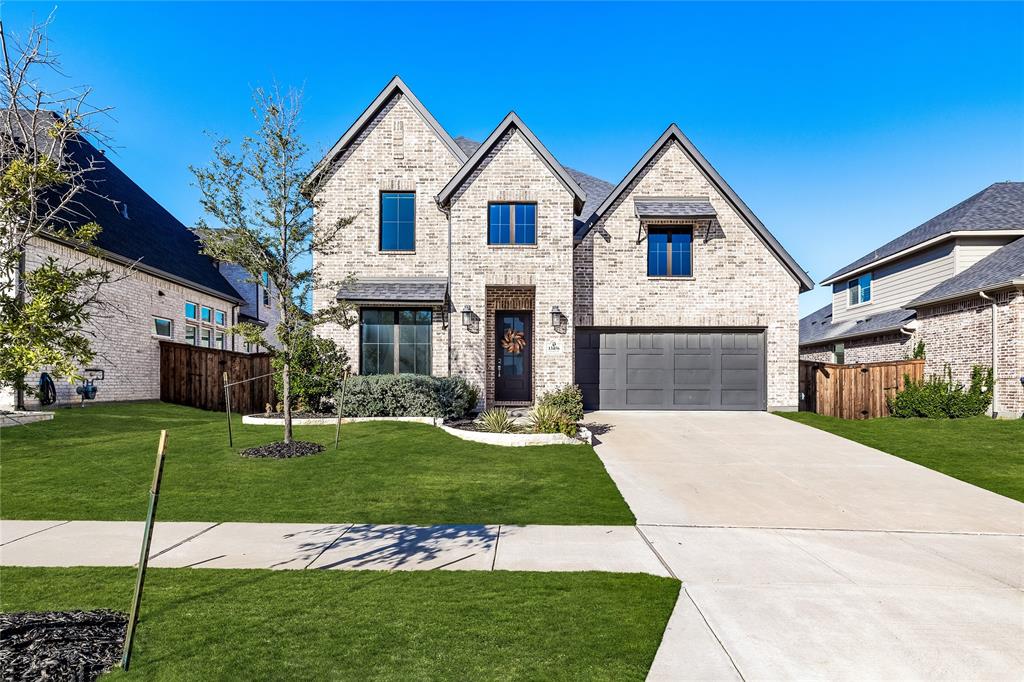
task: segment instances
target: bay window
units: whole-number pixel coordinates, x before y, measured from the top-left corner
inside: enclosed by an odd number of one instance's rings
[[[431,374],[431,358],[432,314],[429,309],[365,308],[361,310],[360,328],[361,350],[361,374]]]

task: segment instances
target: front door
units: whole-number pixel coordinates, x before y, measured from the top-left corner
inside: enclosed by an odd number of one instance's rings
[[[495,320],[496,339],[495,394],[495,401],[531,402],[532,398],[532,324],[532,315],[528,312],[497,312]]]

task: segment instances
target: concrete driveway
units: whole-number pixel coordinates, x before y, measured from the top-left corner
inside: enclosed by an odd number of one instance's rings
[[[638,518],[638,528],[667,567],[685,586],[650,674],[651,679],[1022,679],[1024,675],[1024,505],[851,441],[765,413],[688,413],[596,412],[585,421],[603,426],[597,452]]]

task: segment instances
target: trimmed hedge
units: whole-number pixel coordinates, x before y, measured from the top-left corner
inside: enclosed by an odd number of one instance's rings
[[[446,419],[463,418],[475,408],[478,398],[478,392],[475,386],[460,376],[442,377],[408,374],[394,375],[371,375],[350,377],[346,385],[342,416],[347,417],[442,417]],[[336,405],[340,397],[339,393],[336,397]]]
[[[993,387],[993,372],[991,368],[975,365],[972,369],[970,388],[952,382],[951,373],[947,367],[948,378],[934,376],[925,381],[915,383],[904,377],[905,389],[889,399],[890,414],[899,418],[922,417],[935,419],[950,418],[963,418],[981,415],[986,411],[991,403]]]

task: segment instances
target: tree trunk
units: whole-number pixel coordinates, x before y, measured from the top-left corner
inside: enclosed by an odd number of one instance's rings
[[[286,359],[282,371],[282,387],[283,397],[282,395],[284,418],[284,443],[289,444],[292,442],[292,417],[290,401],[290,362]]]

